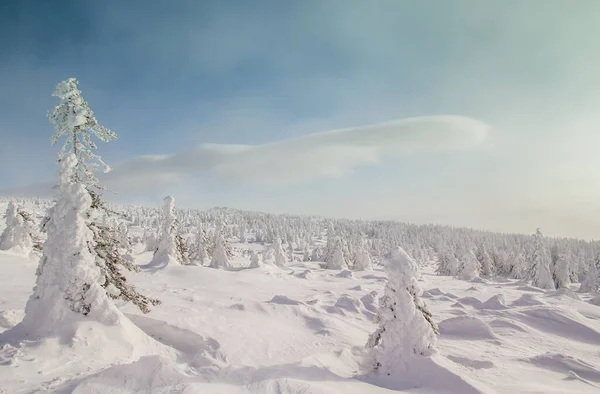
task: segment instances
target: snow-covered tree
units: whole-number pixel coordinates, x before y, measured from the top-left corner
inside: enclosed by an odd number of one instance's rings
[[[10,201],[7,207],[6,214],[6,226],[0,237],[0,250],[10,250],[14,252],[28,256],[34,251],[39,252],[41,249],[41,245],[35,224],[30,214],[26,212],[14,202]]]
[[[365,247],[364,243],[365,242],[361,240],[360,244],[358,246],[355,251],[354,256],[354,260],[353,271],[372,271],[372,261],[370,256]]]
[[[571,272],[570,267],[570,262],[568,256],[562,251],[557,247],[552,249],[551,257],[552,261],[552,277],[556,288],[567,288],[571,282],[570,277]]]
[[[533,236],[531,249],[530,262],[530,275],[533,285],[545,289],[555,290],[555,286],[550,269],[550,258],[544,242],[544,238],[539,228],[538,228]]]
[[[600,288],[600,253],[595,258],[590,264],[587,272],[584,277],[579,290],[581,292],[597,292]]]
[[[196,236],[190,251],[190,259],[197,262],[202,266],[208,259],[208,254],[207,249],[208,239],[206,233],[202,227],[198,227]]]
[[[332,241],[328,254],[327,254],[325,262],[327,270],[328,269],[336,270],[347,269],[348,267],[343,251],[343,246],[341,238],[337,237]]]
[[[374,350],[374,372],[379,375],[386,376],[400,376],[408,370],[412,360],[416,357],[424,357],[429,356],[435,352],[437,329],[431,314],[426,305],[421,299],[422,292],[417,281],[419,271],[416,263],[402,248],[398,247],[391,251],[385,266],[388,277],[388,281],[381,299],[381,307],[378,315],[379,327],[369,338],[366,347]]]
[[[476,257],[478,261],[481,268],[481,274],[483,275],[490,276],[494,274],[494,268],[492,260],[490,256],[487,251],[487,249],[484,244],[477,246],[476,253]]]
[[[219,228],[215,232],[214,245],[212,251],[211,262],[209,266],[212,268],[217,268],[229,270],[234,269],[225,250],[223,237]]]
[[[281,242],[281,239],[277,237],[269,248],[268,255],[271,259],[272,257],[273,262],[276,266],[283,267],[287,266],[288,262],[286,255]]]
[[[189,263],[187,246],[183,238],[179,233],[179,222],[174,211],[174,206],[175,200],[171,195],[164,198],[162,222],[162,229],[157,248],[152,261],[150,265],[162,264],[169,264],[171,263],[184,265]]]
[[[471,280],[479,276],[481,270],[481,266],[479,262],[474,254],[471,250],[463,250],[459,258],[459,266],[457,276],[461,279],[467,280]]]
[[[438,254],[438,266],[435,272],[439,275],[448,276],[454,276],[458,274],[459,262],[454,253],[443,251]]]

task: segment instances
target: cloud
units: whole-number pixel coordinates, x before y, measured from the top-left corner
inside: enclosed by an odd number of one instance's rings
[[[170,155],[138,156],[114,168],[103,180],[111,188],[116,189],[141,187],[145,184],[166,181],[176,183],[183,182],[187,176],[209,171],[222,179],[265,185],[289,185],[324,178],[340,177],[350,174],[357,167],[375,164],[387,156],[406,155],[426,151],[438,151],[469,148],[481,143],[487,135],[489,127],[486,123],[465,117],[446,115],[410,118],[365,126],[327,131],[260,145],[205,144]]]

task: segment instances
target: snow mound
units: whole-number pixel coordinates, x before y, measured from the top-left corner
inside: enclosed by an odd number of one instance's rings
[[[488,282],[488,281],[479,277],[477,277],[473,279],[472,278],[471,283],[487,284]]]
[[[227,358],[220,352],[220,344],[215,340],[211,338],[206,338],[189,330],[174,326],[162,321],[143,316],[135,315],[127,315],[132,322],[148,335],[163,344],[181,352],[187,362],[194,368],[202,368],[223,365]]]
[[[517,290],[524,291],[534,292],[541,293],[545,293],[545,291],[539,288],[528,285],[525,285],[517,287]]]
[[[566,288],[562,288],[555,291],[547,293],[547,296],[551,296],[556,297],[565,296],[575,300],[581,301],[581,299],[573,290]]]
[[[313,272],[309,269],[307,269],[299,273],[294,274],[294,275],[296,278],[305,279],[309,280],[313,278]]]
[[[22,310],[8,309],[10,310],[6,310],[0,311],[0,327],[7,329],[11,328],[18,324],[23,319],[24,315],[24,311]]]
[[[458,302],[457,302],[453,304],[452,303],[451,307],[456,308],[465,309],[465,307],[462,303]]]
[[[490,327],[482,320],[476,317],[466,316],[459,316],[444,320],[439,323],[439,330],[442,335],[453,338],[473,340],[482,339],[497,339]]]
[[[283,295],[276,295],[268,302],[273,304],[288,305],[302,305],[303,303],[299,301],[295,300]]]
[[[450,292],[446,293],[445,292],[445,296],[456,300],[456,299],[460,298],[458,296],[452,293],[448,293]]]
[[[474,297],[464,297],[457,300],[463,305],[467,305],[472,306],[477,308],[481,308],[482,304],[482,302],[478,299]]]
[[[476,360],[464,357],[455,356],[451,355],[448,355],[447,358],[456,363],[472,369],[487,369],[492,368],[495,366],[493,362],[489,361],[481,360]]]
[[[494,333],[501,335],[513,335],[521,333],[527,333],[530,331],[524,327],[516,322],[503,318],[500,318],[492,320],[487,324],[493,329]]]
[[[543,307],[537,307],[519,312],[521,320],[526,324],[531,326],[539,330],[561,336],[567,339],[592,344],[600,345],[600,333],[594,328],[589,325],[590,321],[577,312],[562,308],[545,306]]]
[[[354,278],[352,271],[348,270],[344,270],[335,275],[335,276],[339,278]]]
[[[168,359],[157,356],[146,356],[131,364],[113,366],[99,373],[75,382],[70,382],[58,388],[54,393],[65,394],[69,393],[76,394],[105,394],[154,392],[169,393],[167,392],[180,393],[184,392],[190,378],[177,369],[176,365]]]
[[[511,305],[514,306],[534,306],[545,305],[545,303],[533,294],[524,294],[518,299],[514,301]]]
[[[444,293],[438,288],[434,288],[423,292],[422,297],[425,298],[431,298],[444,295]]]
[[[356,313],[360,312],[361,301],[355,297],[346,294],[343,295],[336,301],[335,306],[342,309],[346,310],[350,312],[356,312]]]
[[[504,296],[500,294],[493,296],[479,306],[480,309],[499,310],[505,309],[507,308],[505,303]]]
[[[377,291],[373,291],[360,298],[360,300],[364,306],[368,311],[375,313],[377,313],[378,309],[377,298]]]
[[[579,359],[570,356],[554,353],[548,353],[524,360],[541,368],[547,369],[556,372],[563,373],[567,375],[574,373],[578,376],[590,381],[600,382],[600,366],[596,366]]]

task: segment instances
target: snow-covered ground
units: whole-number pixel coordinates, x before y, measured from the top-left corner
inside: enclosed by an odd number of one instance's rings
[[[392,391],[353,377],[364,368],[364,345],[376,326],[374,315],[387,278],[380,267],[368,272],[354,272],[350,278],[338,271],[321,269],[317,262],[295,263],[288,268],[267,267],[237,271],[227,271],[198,266],[172,267],[128,275],[146,295],[160,298],[164,303],[145,316],[129,304],[120,306],[136,326],[127,329],[134,338],[138,328],[155,340],[126,344],[111,341],[111,331],[92,325],[80,327],[73,340],[37,341],[33,337],[19,348],[6,344],[0,350],[0,393],[14,394],[36,392],[83,393],[384,393]],[[429,376],[415,377],[421,387],[402,391],[419,393],[600,393],[600,306],[592,305],[587,297],[565,290],[548,292],[506,279],[465,281],[434,274],[433,264],[425,264],[420,281],[426,300],[439,326],[438,354],[431,359],[435,367]],[[0,332],[21,321],[25,304],[34,284],[37,261],[0,251]],[[139,245],[135,258],[139,265],[149,262],[153,256]]]

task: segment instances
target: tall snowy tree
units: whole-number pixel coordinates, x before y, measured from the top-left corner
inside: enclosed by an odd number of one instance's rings
[[[570,262],[568,257],[565,252],[561,250],[555,246],[551,252],[551,259],[552,277],[556,288],[567,288],[571,282],[570,277],[571,270],[570,269]]]
[[[388,281],[381,299],[381,307],[378,315],[379,327],[370,337],[366,346],[374,350],[374,372],[379,375],[400,376],[408,370],[412,360],[416,357],[427,357],[435,352],[437,327],[427,306],[421,299],[422,292],[417,281],[419,271],[416,263],[402,248],[398,247],[392,250],[385,265],[385,269],[388,275]]]
[[[179,222],[175,214],[174,209],[175,199],[171,196],[164,197],[162,224],[162,229],[157,248],[152,261],[150,265],[158,265],[179,264],[184,265],[189,263],[187,246],[183,238],[179,232]]]
[[[473,251],[466,249],[459,249],[460,256],[458,256],[459,262],[459,266],[457,276],[461,279],[468,280],[472,280],[477,277],[478,277],[481,272],[481,266],[475,255]]]
[[[555,286],[550,269],[551,260],[544,242],[544,238],[539,228],[538,228],[533,236],[532,240],[530,260],[530,273],[529,275],[532,280],[532,285],[545,289],[555,290]]]
[[[600,253],[590,263],[588,270],[585,275],[583,280],[581,283],[579,291],[582,292],[597,292],[600,288]]]
[[[339,270],[348,268],[348,264],[344,255],[342,239],[339,237],[335,237],[331,243],[330,249],[326,257],[325,264],[327,269]]]
[[[355,271],[372,271],[372,263],[371,258],[365,247],[363,239],[361,240],[355,251],[354,256],[354,263],[352,269]]]
[[[481,274],[483,275],[490,276],[494,274],[494,267],[490,256],[485,245],[482,244],[477,247],[476,252],[476,257],[478,261],[481,268]]]
[[[234,268],[230,261],[225,249],[225,242],[222,235],[221,229],[218,228],[215,230],[214,245],[212,249],[212,254],[211,261],[209,266],[212,268],[216,268],[230,270]]]

